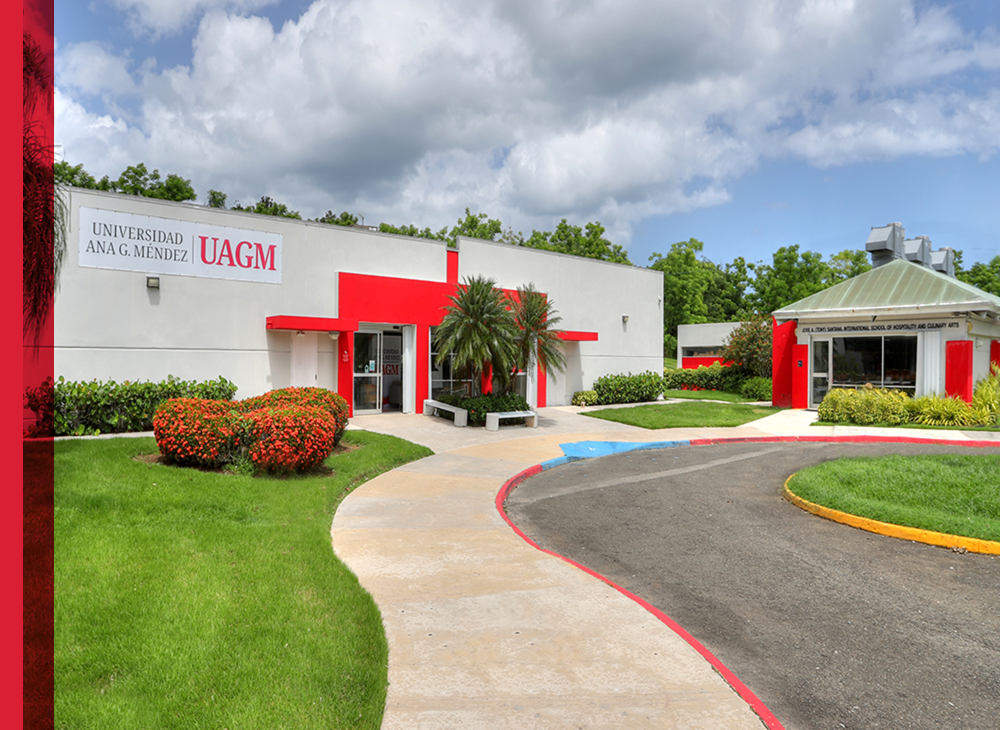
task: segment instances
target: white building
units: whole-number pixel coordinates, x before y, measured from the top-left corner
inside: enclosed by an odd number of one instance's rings
[[[326,387],[343,395],[357,414],[393,410],[420,413],[424,399],[458,385],[447,364],[439,370],[434,363],[433,328],[441,322],[449,296],[466,277],[487,276],[509,291],[531,282],[549,297],[560,316],[567,364],[565,372],[544,376],[534,367],[521,385],[532,406],[569,404],[574,392],[589,388],[600,375],[662,369],[662,272],[464,237],[454,250],[441,241],[384,234],[360,227],[343,227],[89,190],[69,189],[69,245],[55,300],[54,373],[69,380],[160,381],[169,375],[198,381],[224,376],[237,384],[240,399],[290,385]]]

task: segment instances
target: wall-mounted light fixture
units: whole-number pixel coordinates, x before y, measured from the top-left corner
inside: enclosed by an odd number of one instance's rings
[[[337,341],[339,337],[339,331],[331,331],[327,333],[329,337],[332,341]]]
[[[301,330],[296,333],[298,337],[305,337],[305,332]]]
[[[160,289],[160,277],[156,276],[146,276],[146,289]]]
[[[626,325],[629,320],[629,315],[625,314],[626,315],[622,315],[622,323]]]

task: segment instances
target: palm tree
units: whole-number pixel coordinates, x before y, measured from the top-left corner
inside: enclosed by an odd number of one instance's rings
[[[65,247],[64,202],[57,192],[54,180],[52,148],[47,145],[38,129],[35,114],[39,101],[51,106],[52,87],[43,52],[28,33],[23,32],[23,303],[23,334],[26,339],[30,335],[37,345],[49,312],[62,254]]]
[[[435,335],[439,351],[437,362],[439,367],[450,355],[454,355],[453,368],[470,372],[475,389],[482,381],[482,376],[490,370],[498,374],[508,374],[516,357],[516,326],[506,298],[493,279],[482,277],[468,278],[449,299],[452,303],[445,308],[446,314]]]
[[[514,375],[520,371],[526,372],[536,360],[547,375],[554,370],[563,371],[565,366],[565,357],[561,347],[560,331],[553,328],[562,321],[553,306],[545,294],[536,290],[532,283],[517,289],[517,297],[509,299],[516,328],[515,337],[516,355],[512,364],[511,376],[506,384],[509,393],[514,387]]]

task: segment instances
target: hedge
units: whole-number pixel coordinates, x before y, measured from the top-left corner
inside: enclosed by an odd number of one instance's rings
[[[818,408],[818,420],[836,423],[851,423],[860,425],[917,423],[922,425],[967,427],[1000,425],[1000,368],[993,366],[989,376],[980,379],[975,385],[972,405],[959,398],[936,395],[912,398],[904,392],[875,388],[869,384],[859,389],[831,389]]]
[[[473,425],[485,425],[487,413],[496,412],[527,411],[530,407],[526,400],[518,394],[497,394],[496,393],[470,397],[451,395],[442,395],[437,398],[441,402],[468,410],[468,424]],[[447,411],[439,411],[440,415],[450,420],[454,420],[454,414]],[[523,419],[514,419],[509,422],[513,424],[523,423]]]
[[[625,375],[619,374],[601,376],[595,381],[593,389],[597,395],[598,403],[602,405],[622,403],[648,402],[657,400],[663,391],[663,376],[651,371],[638,374],[629,373]]]
[[[28,388],[25,392],[25,405],[35,412],[38,419],[35,427],[29,430],[28,436],[94,435],[104,433],[120,433],[152,430],[154,413],[161,403],[173,398],[190,398],[210,400],[231,401],[238,387],[221,376],[216,380],[199,382],[182,380],[171,376],[159,383],[126,381],[119,384],[113,380],[84,382],[66,381],[61,375],[54,385],[51,377],[37,388]]]
[[[748,379],[749,375],[743,368],[736,366],[724,366],[718,361],[709,366],[702,365],[694,369],[678,369],[665,372],[663,378],[664,390],[712,390],[736,393],[741,393],[741,386]]]

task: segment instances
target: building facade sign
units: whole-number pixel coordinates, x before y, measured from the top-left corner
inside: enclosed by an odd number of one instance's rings
[[[909,333],[916,332],[961,329],[961,322],[953,320],[952,321],[924,322],[880,323],[809,326],[798,327],[798,333],[804,335],[863,334]]]
[[[281,234],[207,224],[190,221],[176,220],[91,208],[81,207],[79,211],[80,222],[79,243],[79,265],[85,267],[279,284],[282,271],[282,238]]]

